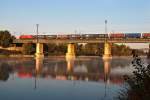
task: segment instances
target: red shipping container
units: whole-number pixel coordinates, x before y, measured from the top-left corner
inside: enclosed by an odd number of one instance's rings
[[[111,34],[110,32],[110,38],[124,38],[126,36],[122,33],[115,33]]]
[[[150,38],[150,33],[142,33],[142,37],[145,38]]]

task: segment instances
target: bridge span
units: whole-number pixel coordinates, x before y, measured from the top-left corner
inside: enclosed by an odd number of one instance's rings
[[[111,45],[114,43],[150,43],[150,38],[102,38],[98,39],[37,39],[39,40],[35,39],[17,39],[13,40],[13,43],[35,43],[36,45],[36,52],[35,56],[38,57],[44,57],[43,50],[43,44],[46,43],[64,43],[68,44],[68,48],[67,50],[66,57],[75,57],[75,44],[80,43],[104,43],[104,53],[103,58],[111,58]]]

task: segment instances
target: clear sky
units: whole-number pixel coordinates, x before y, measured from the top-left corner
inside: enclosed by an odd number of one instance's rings
[[[0,30],[2,30],[6,29],[16,34],[35,34],[35,26],[38,22],[39,26],[39,30],[42,34],[47,33],[45,34],[58,33],[71,33],[75,32],[76,29],[77,32],[88,33],[104,33],[104,20],[107,19],[108,21],[108,32],[150,32],[150,0],[0,0]]]

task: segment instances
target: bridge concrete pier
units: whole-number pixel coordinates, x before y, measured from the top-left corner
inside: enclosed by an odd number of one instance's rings
[[[44,58],[43,47],[43,43],[37,43],[36,46],[36,53],[35,54],[36,58]]]
[[[111,51],[111,44],[109,42],[105,42],[104,45],[104,52],[103,59],[108,59],[112,58]]]
[[[73,43],[69,43],[67,49],[66,57],[67,59],[72,58],[70,59],[75,58],[75,44]]]

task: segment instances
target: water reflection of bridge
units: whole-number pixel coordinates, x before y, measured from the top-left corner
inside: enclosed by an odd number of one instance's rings
[[[86,60],[87,65],[84,66],[84,62],[80,60],[78,61],[77,62],[75,58],[71,59],[66,59],[66,61],[64,60],[64,62],[60,61],[56,61],[55,59],[51,60],[50,64],[45,62],[50,62],[45,59],[38,59],[40,58],[33,60],[26,59],[18,61],[19,62],[9,61],[8,63],[12,72],[15,73],[18,77],[23,78],[29,78],[33,77],[40,78],[52,79],[65,80],[74,80],[93,81],[103,81],[107,83],[119,84],[123,82],[122,75],[117,75],[111,72],[110,63],[112,68],[113,68],[112,63],[111,65],[111,60],[104,60],[94,65],[91,61]],[[1,65],[3,63],[0,63],[0,67]],[[99,58],[98,62],[100,60]],[[35,67],[33,66],[34,64],[35,66]],[[6,72],[9,73],[11,73],[10,72]],[[62,63],[64,63],[65,61],[65,64]],[[65,58],[61,58],[63,59]],[[96,63],[95,61],[94,63]],[[90,64],[91,62],[91,66]],[[52,63],[53,62],[55,63]],[[61,63],[58,63],[59,62]],[[87,63],[88,62],[90,63]]]
[[[37,58],[36,61],[36,67],[35,71],[34,76],[39,77],[54,79],[63,80],[75,80],[92,81],[103,81],[109,83],[109,82],[115,84],[119,84],[123,82],[122,76],[114,75],[110,75],[110,71],[111,69],[110,67],[111,59],[103,60],[104,66],[103,70],[104,69],[103,73],[98,72],[92,73],[94,72],[88,72],[84,71],[80,72],[75,71],[74,66],[74,62],[75,58],[70,59],[66,59],[67,64],[67,68],[64,70],[59,71],[59,70],[54,69],[50,70],[46,70],[42,69],[44,65],[43,60],[44,59],[41,59]]]

